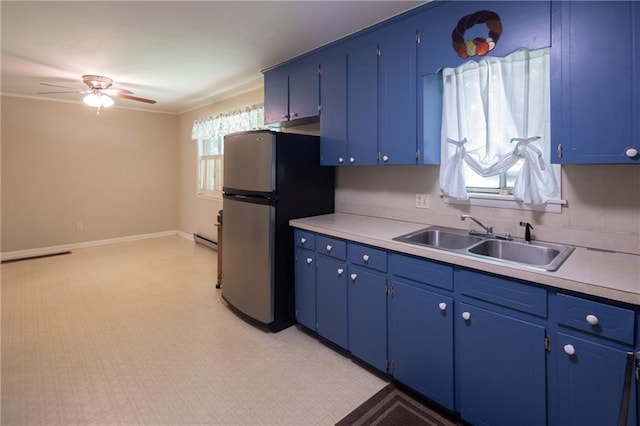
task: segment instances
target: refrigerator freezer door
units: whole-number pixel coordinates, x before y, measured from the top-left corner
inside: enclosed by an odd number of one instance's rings
[[[227,135],[224,140],[224,186],[232,192],[236,190],[256,192],[271,192],[276,189],[275,176],[276,155],[275,144],[275,136],[265,130],[264,132],[250,132]]]
[[[223,283],[222,290],[223,296],[232,306],[251,317],[265,324],[274,322],[274,269],[275,207],[269,205],[246,202],[230,197],[224,197],[224,224],[223,229],[224,253],[222,269],[223,273]]]

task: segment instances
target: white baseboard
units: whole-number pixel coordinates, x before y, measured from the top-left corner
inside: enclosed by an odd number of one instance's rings
[[[32,249],[20,250],[0,253],[0,259],[3,261],[25,258],[50,255],[69,251],[75,249],[91,247],[132,241],[144,239],[164,237],[174,235],[178,235],[185,238],[193,240],[192,235],[176,230],[166,231],[154,233],[144,234],[101,240],[90,241]]]

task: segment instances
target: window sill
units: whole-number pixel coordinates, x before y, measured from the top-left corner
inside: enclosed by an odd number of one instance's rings
[[[488,207],[526,211],[536,211],[550,213],[562,213],[562,206],[567,204],[567,200],[549,200],[546,204],[538,205],[526,204],[521,201],[517,200],[511,195],[486,194],[478,193],[469,193],[469,200],[460,200],[448,197],[441,193],[440,195],[443,199],[445,203],[466,205]]]
[[[217,201],[221,202],[222,200],[222,195],[214,195],[200,194],[196,194],[196,198],[199,199],[207,200],[212,201]]]

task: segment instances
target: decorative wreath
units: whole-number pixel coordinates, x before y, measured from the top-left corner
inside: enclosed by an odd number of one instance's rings
[[[464,59],[475,55],[482,56],[486,55],[489,51],[493,50],[501,35],[502,31],[502,25],[499,17],[494,11],[482,10],[471,14],[467,15],[460,19],[457,24],[452,33],[453,49],[457,52],[458,56]],[[464,41],[464,35],[465,31],[477,24],[482,24],[484,22],[489,30],[487,38],[478,37],[471,40]]]

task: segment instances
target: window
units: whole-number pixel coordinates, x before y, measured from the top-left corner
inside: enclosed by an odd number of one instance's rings
[[[192,130],[192,139],[198,142],[198,154],[197,161],[198,175],[196,196],[206,198],[221,199],[223,186],[224,144],[224,136],[235,132],[255,130],[264,128],[264,108],[262,103],[253,106],[199,119],[194,122]]]
[[[197,195],[201,197],[221,198],[223,184],[222,180],[223,176],[223,136],[215,136],[208,139],[203,139],[198,141],[198,159],[199,163],[198,168],[199,172],[198,181]]]

